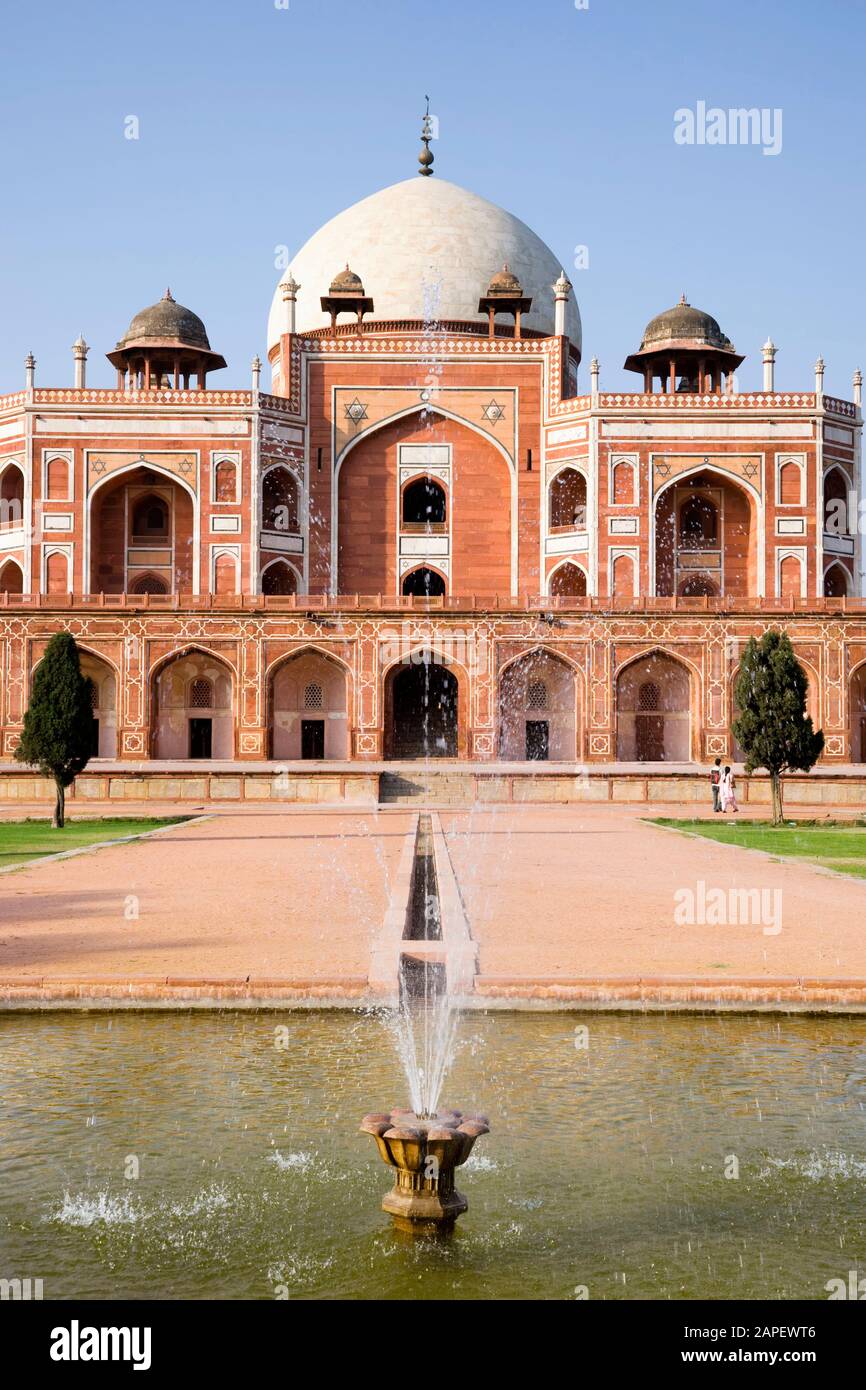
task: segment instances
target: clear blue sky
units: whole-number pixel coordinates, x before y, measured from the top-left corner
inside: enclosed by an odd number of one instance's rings
[[[270,0],[147,0],[147,4],[11,0],[4,10],[0,118],[3,140],[1,391],[23,385],[23,357],[32,348],[41,385],[72,382],[71,344],[81,330],[91,345],[89,381],[114,384],[105,356],[137,310],[160,296],[165,286],[205,319],[212,344],[230,363],[212,384],[246,386],[253,354],[264,356],[267,313],[275,281],[274,246],[297,249],[320,224],[352,201],[414,173],[425,91],[440,122],[436,172],[501,204],[531,224],[571,271],[575,245],[589,247],[589,269],[572,272],[584,322],[584,365],[597,353],[604,387],[636,386],[621,364],[649,318],[687,292],[692,303],[713,313],[747,360],[739,375],[741,390],[760,385],[760,346],[770,333],[779,347],[777,383],[786,389],[809,389],[818,352],[826,357],[828,389],[850,399],[852,369],[866,366],[862,250],[864,217],[863,140],[866,9],[859,0],[590,0],[586,11],[569,0],[291,0],[285,10]],[[754,147],[681,147],[673,141],[673,112],[703,100],[710,106],[782,108],[784,147],[776,158]],[[138,141],[124,139],[124,119],[133,114],[141,122]]]

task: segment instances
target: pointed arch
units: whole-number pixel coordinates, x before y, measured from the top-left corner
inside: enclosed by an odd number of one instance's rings
[[[430,563],[413,566],[401,576],[400,591],[403,596],[416,596],[443,597],[448,594],[448,578],[442,570]]]
[[[573,464],[564,464],[548,482],[548,529],[550,533],[587,530],[587,476]]]
[[[677,540],[676,489],[691,486],[699,489],[701,476],[708,479],[707,490],[714,489],[721,493],[723,509],[721,518],[722,534],[717,544],[707,548],[718,551],[719,571],[725,593],[736,593],[742,588],[744,598],[754,590],[756,596],[763,596],[765,542],[763,522],[764,504],[761,494],[750,480],[726,469],[717,458],[711,458],[670,477],[653,497],[650,516],[650,593],[671,597],[678,589],[677,565],[678,545]],[[737,521],[735,500],[738,494],[742,494],[748,517]],[[735,508],[732,526],[727,514],[733,504]],[[739,584],[730,583],[739,574]],[[736,531],[739,526],[745,526],[745,532]],[[731,544],[736,538],[740,543],[737,547]]]
[[[866,764],[866,660],[862,660],[853,667],[848,676],[848,693],[849,755],[852,763]]]
[[[493,445],[505,460],[511,471],[515,471],[514,459],[498,438],[476,423],[438,404],[425,407],[417,402],[380,420],[373,422],[346,444],[338,456],[334,466],[335,482],[345,460],[358,444],[381,429],[400,420],[414,415],[425,414],[428,418],[438,416],[444,419],[450,420],[471,430]]]
[[[294,470],[281,461],[268,466],[263,472],[260,480],[262,512],[261,525],[263,530],[283,534],[298,534],[301,527],[301,484]]]
[[[231,759],[234,755],[234,693],[236,689],[236,672],[233,664],[224,657],[196,644],[191,644],[161,657],[153,666],[150,673],[151,709],[150,734],[151,756],[155,759],[175,760],[194,759]],[[194,698],[195,681],[209,681],[213,692],[212,704],[205,706]]]
[[[443,447],[449,458],[448,521],[443,537],[451,551],[450,582],[454,591],[511,594],[517,590],[518,530],[516,525],[518,478],[512,456],[502,442],[480,426],[440,406],[425,408],[416,402],[370,425],[347,443],[335,460],[331,515],[331,592],[393,594],[399,590],[399,555],[400,459],[403,446],[422,443]],[[483,553],[474,544],[481,515],[485,517],[486,533]],[[434,561],[442,551],[431,546],[418,560]]]
[[[384,712],[383,746],[385,759],[424,757],[467,757],[468,733],[467,725],[471,694],[470,679],[465,666],[443,651],[436,642],[420,643],[385,667],[382,674],[382,708]]]
[[[588,593],[588,576],[586,570],[576,559],[567,558],[560,561],[550,572],[548,576],[548,592],[549,596],[570,597],[585,597]]]
[[[823,578],[823,594],[827,597],[839,598],[850,596],[852,587],[852,576],[846,566],[837,560],[832,560],[825,568]]]
[[[584,702],[584,672],[576,663],[563,653],[542,644],[535,644],[503,663],[498,675],[498,718],[497,745],[500,757],[507,761],[549,761],[574,762],[580,758],[582,746],[581,712]]]
[[[9,459],[0,466],[0,529],[12,529],[23,525],[24,515],[24,502],[26,494],[26,482],[23,468],[16,459]]]
[[[699,722],[700,673],[691,661],[679,653],[674,654],[659,645],[633,655],[619,665],[614,674],[616,721],[617,761],[625,762],[687,762],[695,760],[694,731]]]
[[[306,644],[295,650],[283,654],[270,664],[266,672],[269,749],[271,758],[292,760],[303,759],[347,760],[351,755],[350,740],[351,716],[354,700],[354,682],[352,670],[343,659],[313,644]]]
[[[141,471],[157,474],[168,483],[175,485],[189,499],[190,511],[192,553],[189,564],[192,593],[200,593],[200,510],[198,494],[192,484],[182,477],[144,456],[139,459],[103,475],[88,491],[85,502],[83,535],[84,565],[83,575],[86,593],[95,592],[93,547],[94,525],[94,505],[102,492],[128,475]],[[178,556],[174,555],[175,568],[179,564]],[[174,587],[180,590],[183,586],[177,581]],[[175,520],[178,514],[175,506]]]
[[[5,593],[11,595],[18,595],[23,594],[24,584],[24,574],[23,567],[20,561],[13,556],[0,561],[0,593]]]
[[[265,596],[294,595],[302,592],[302,581],[299,571],[286,557],[278,556],[267,562],[263,567],[260,574],[260,591]]]

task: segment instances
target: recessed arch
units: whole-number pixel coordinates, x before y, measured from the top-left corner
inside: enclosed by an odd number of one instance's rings
[[[402,596],[443,597],[448,593],[448,584],[447,577],[440,569],[428,564],[420,564],[405,572],[401,579],[401,592]]]
[[[852,763],[862,764],[866,763],[866,659],[854,666],[849,675],[848,682],[849,736],[849,753]]]
[[[156,760],[211,759],[231,759],[234,754],[234,704],[235,674],[233,666],[223,658],[195,645],[161,658],[152,668],[150,680],[151,696],[151,755]],[[209,682],[212,693],[211,703],[205,706],[196,696],[196,682]]]
[[[837,598],[846,597],[851,594],[852,582],[852,577],[846,566],[838,561],[833,561],[825,567],[823,578],[823,594],[827,597]]]
[[[260,575],[260,589],[262,594],[268,596],[284,596],[295,595],[302,591],[302,581],[299,571],[287,558],[280,556],[272,559],[265,564]]]
[[[582,597],[588,594],[588,577],[586,571],[576,560],[569,558],[560,561],[548,575],[548,592],[549,596],[572,597]]]
[[[703,555],[706,563],[701,565],[715,581],[718,592],[744,597],[763,592],[764,539],[762,526],[763,500],[753,482],[728,470],[715,459],[692,466],[668,479],[655,495],[652,502],[650,560],[652,571],[651,592],[659,596],[672,596],[679,591],[680,582],[696,557]],[[715,541],[706,537],[702,550],[700,538],[696,537],[680,546],[680,520],[677,489],[685,491],[692,489],[717,510]]]
[[[269,466],[263,471],[260,482],[262,510],[261,525],[263,530],[285,534],[297,534],[300,530],[301,485],[296,473],[285,463],[279,462]]]
[[[401,487],[400,509],[401,529],[441,532],[447,530],[447,491],[441,481],[428,474],[409,478]]]
[[[23,525],[24,516],[25,478],[23,467],[13,458],[0,467],[0,529],[12,529]]]
[[[117,707],[118,675],[113,663],[104,657],[79,646],[79,661],[82,674],[91,680],[93,689],[94,742],[91,757],[111,760],[117,756]]]
[[[271,663],[266,674],[268,697],[268,721],[270,756],[275,759],[298,760],[347,760],[350,756],[350,712],[353,694],[352,671],[342,659],[313,645],[306,645],[297,650],[284,654]]]
[[[143,493],[158,486],[157,479],[177,488],[180,496],[172,498],[170,541],[156,540],[154,545],[167,551],[171,558],[172,578],[168,586],[170,590],[199,592],[200,519],[197,492],[183,477],[144,457],[101,476],[87,494],[84,521],[84,575],[87,592],[123,592],[130,580],[123,559],[125,552],[125,527],[129,524],[131,541],[132,516],[124,510],[108,526],[115,525],[121,555],[107,554],[102,543],[106,508],[111,509],[114,499],[101,496],[105,491],[135,484],[135,475],[139,474]],[[127,508],[130,499],[128,494],[122,508]]]
[[[465,667],[435,645],[422,643],[388,665],[383,672],[382,703],[384,714],[383,744],[385,759],[467,756],[467,720],[470,701],[470,681]]]
[[[23,594],[24,584],[24,571],[20,562],[12,556],[0,561],[0,593],[5,593],[11,595],[18,595]]]
[[[434,407],[425,406],[417,402],[378,421],[373,422],[345,445],[336,460],[334,472],[336,482],[343,464],[348,455],[363,441],[379,430],[410,416],[423,414],[429,419],[436,416],[452,421],[467,428],[480,436],[495,447],[507,463],[512,473],[516,471],[514,459],[498,438],[476,423],[457,414],[438,404]]]
[[[572,464],[566,464],[555,473],[548,485],[548,527],[551,532],[585,530],[587,526],[587,482],[585,474]]]
[[[400,593],[401,563],[410,551],[413,563],[447,568],[450,591],[504,595],[515,592],[517,570],[516,481],[506,449],[486,432],[450,412],[436,411],[428,415],[416,404],[367,429],[345,447],[336,461],[331,523],[331,592],[392,595]],[[433,543],[425,545],[405,537],[400,511],[402,482],[423,473],[437,474],[439,468],[448,476],[447,501],[449,521]],[[479,546],[479,531],[483,526],[484,544]]]
[[[217,595],[236,595],[240,593],[241,585],[241,567],[240,556],[235,548],[213,549],[211,559],[211,591]]]
[[[616,719],[617,760],[624,762],[688,762],[694,760],[693,727],[698,721],[699,674],[693,663],[660,647],[631,656],[618,667],[614,679]],[[658,692],[655,701],[649,697],[654,692]]]
[[[508,659],[500,669],[498,679],[498,754],[504,761],[577,761],[582,742],[580,713],[584,689],[583,670],[565,655],[547,647],[536,645]]]
[[[43,554],[43,579],[42,592],[48,594],[65,594],[71,591],[70,573],[71,565],[71,556],[68,549],[59,547],[45,550]]]
[[[167,595],[169,591],[168,585],[164,577],[153,572],[150,571],[137,575],[130,587],[129,592],[134,595]]]

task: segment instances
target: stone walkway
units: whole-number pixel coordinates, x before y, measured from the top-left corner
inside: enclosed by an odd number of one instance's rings
[[[644,824],[645,808],[605,806],[560,807],[512,806],[439,813],[459,889],[479,952],[479,986],[496,989],[497,983],[634,980],[768,981],[798,977],[813,981],[866,981],[866,884]],[[137,842],[34,865],[0,876],[0,981],[132,981],[158,989],[166,981],[343,981],[362,994],[370,968],[371,944],[389,905],[414,813],[404,808],[365,812],[267,809],[226,812]],[[726,912],[740,910],[729,889],[769,890],[763,918],[741,923],[675,922],[675,892],[691,890],[700,917],[700,884],[723,892]]]
[[[406,833],[413,819],[409,813],[366,814],[318,811],[304,813],[220,815],[125,845],[111,846],[68,859],[45,861],[0,877],[0,977],[35,976],[74,978],[220,978],[366,977],[370,948],[370,923],[381,921]],[[139,917],[126,918],[135,905],[137,899]]]
[[[774,978],[795,976],[866,981],[866,883],[822,872],[793,860],[776,862],[768,856],[663,829],[641,821],[646,812],[605,806],[580,808],[503,808],[465,813],[441,813],[449,850],[474,934],[480,945],[480,975],[549,979],[633,977]],[[717,925],[699,921],[678,925],[674,916],[677,890],[692,890],[696,917],[700,916],[700,881],[707,890],[722,889],[728,918],[741,910],[729,889],[770,890],[763,902],[770,927],[781,910],[781,932],[765,935],[762,923]]]

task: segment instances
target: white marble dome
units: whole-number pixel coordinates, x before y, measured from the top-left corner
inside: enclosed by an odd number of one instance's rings
[[[383,189],[341,212],[316,232],[298,252],[281,279],[293,277],[299,286],[295,324],[299,333],[328,326],[331,320],[319,304],[335,276],[348,265],[359,275],[375,306],[367,321],[427,319],[485,321],[477,306],[492,277],[506,262],[533,301],[530,313],[522,318],[525,326],[551,335],[555,329],[553,285],[560,275],[561,263],[539,237],[522,221],[488,200],[435,176],[412,178]],[[273,297],[268,326],[268,349],[278,344],[283,307],[279,285]],[[581,351],[580,313],[572,291],[567,308],[566,327],[571,342]]]

